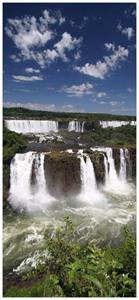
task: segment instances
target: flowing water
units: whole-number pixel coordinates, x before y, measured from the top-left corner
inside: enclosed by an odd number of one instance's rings
[[[130,124],[132,126],[136,126],[136,121],[101,121],[99,122],[102,127],[102,128],[113,127],[113,128],[129,125]]]
[[[68,127],[68,131],[83,132],[84,132],[84,122],[74,121],[70,121]]]
[[[77,239],[83,242],[88,241],[90,244],[93,240],[97,243],[110,243],[114,245],[118,242],[121,225],[128,224],[133,227],[135,226],[135,185],[130,178],[126,177],[126,158],[128,155],[127,151],[120,149],[120,169],[119,174],[117,174],[114,163],[112,148],[97,148],[97,150],[102,152],[104,156],[105,174],[105,184],[99,188],[97,185],[93,164],[88,154],[83,153],[83,150],[78,151],[77,156],[80,161],[81,191],[77,197],[72,196],[64,199],[54,199],[48,191],[47,184],[44,172],[44,161],[45,153],[40,153],[30,152],[22,154],[16,154],[11,164],[11,182],[10,186],[9,201],[12,207],[18,211],[14,212],[8,209],[4,216],[4,274],[9,276],[10,274],[23,272],[35,266],[39,262],[43,263],[48,255],[47,250],[47,244],[46,233],[49,229],[52,235],[57,226],[62,226],[64,216],[69,214],[77,228]],[[35,179],[33,183],[31,181],[33,170]]]
[[[54,121],[45,120],[39,121],[41,120],[5,120],[5,125],[9,130],[14,131],[18,133],[28,134],[29,133],[45,133],[54,132],[58,132],[58,122]]]

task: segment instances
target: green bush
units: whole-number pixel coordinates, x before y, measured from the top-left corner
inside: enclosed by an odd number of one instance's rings
[[[65,220],[65,224],[63,228],[57,229],[54,236],[47,235],[47,248],[49,252],[49,258],[47,261],[45,269],[43,269],[42,277],[40,280],[40,272],[36,273],[36,277],[32,276],[26,283],[26,288],[22,286],[22,280],[21,283],[21,287],[17,286],[11,287],[6,291],[5,296],[42,297],[58,297],[62,296],[69,297],[135,297],[136,293],[136,250],[135,241],[131,233],[127,227],[124,227],[122,235],[122,241],[119,247],[114,249],[108,247],[102,249],[94,245],[91,246],[87,245],[82,246],[76,242],[76,231],[68,216]]]
[[[7,198],[8,191],[9,187],[10,167],[10,164],[11,160],[16,153],[18,152],[22,152],[25,148],[27,144],[26,136],[25,138],[22,134],[18,134],[14,132],[10,131],[6,128],[4,126],[3,131],[3,199],[6,200]]]

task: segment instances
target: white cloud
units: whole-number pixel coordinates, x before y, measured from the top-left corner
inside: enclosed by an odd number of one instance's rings
[[[136,10],[133,10],[131,14],[132,16],[136,16]]]
[[[55,49],[56,47],[56,50],[59,55],[62,59],[62,60],[66,62],[67,60],[68,62],[68,59],[65,53],[66,49],[68,51],[70,51],[76,48],[80,47],[82,41],[82,37],[78,38],[80,39],[74,38],[69,34],[70,33],[64,32],[62,35],[62,39],[57,43],[54,46]]]
[[[44,50],[44,54],[45,58],[48,62],[54,61],[55,59],[59,57],[59,56],[55,49],[52,50],[48,49],[49,50]]]
[[[78,108],[72,105],[68,104],[67,105],[63,105],[61,108],[61,111],[66,112],[85,112],[85,110],[79,107]]]
[[[135,32],[133,28],[131,27],[123,28],[120,23],[117,25],[117,29],[123,34],[127,36],[128,40],[130,40],[135,34]]]
[[[124,34],[127,35],[129,41],[134,35],[134,29],[132,27],[128,27],[122,30],[123,35]]]
[[[26,68],[25,71],[25,72],[30,73],[40,73],[40,70],[39,69],[35,69],[31,67],[30,68]]]
[[[82,97],[83,95],[87,95],[92,94],[93,85],[89,83],[84,83],[80,85],[73,85],[70,87],[66,87],[65,85],[62,89],[64,92],[68,94],[68,96],[73,97],[73,96],[76,97]]]
[[[17,89],[14,90],[16,91],[18,91],[21,92],[19,91],[24,92],[32,92],[32,90],[21,88]]]
[[[116,101],[111,101],[109,102],[111,106],[118,107],[122,106],[122,105],[126,103],[124,101],[120,102]]]
[[[89,100],[94,103],[97,101],[95,97],[94,99]]]
[[[11,101],[5,101],[4,103],[4,107],[20,107],[27,108],[33,110],[51,111],[55,111],[72,112],[85,112],[85,110],[79,107],[78,108],[71,105],[70,104],[64,105],[60,107],[58,106],[57,108],[55,104],[49,104],[35,103],[29,102],[25,103],[21,101],[17,102]]]
[[[25,81],[28,82],[39,81],[43,80],[43,78],[39,76],[29,76],[17,75],[19,76],[15,75],[12,75],[12,78],[17,82]]]
[[[127,91],[130,93],[134,92],[133,91],[133,89],[129,87],[128,89],[127,87]]]
[[[98,98],[101,98],[106,96],[108,94],[105,92],[98,92],[97,95]]]
[[[52,49],[46,48],[49,41],[51,41],[58,36],[55,29],[55,24],[58,24],[60,26],[67,20],[63,17],[60,10],[51,12],[53,11],[44,10],[41,17],[37,18],[34,16],[25,16],[19,19],[20,18],[11,19],[11,18],[7,20],[7,24],[5,28],[6,33],[12,40],[19,51],[17,55],[14,54],[10,57],[16,62],[23,60],[33,60],[39,64],[43,68],[51,62],[55,61],[56,58],[60,58],[64,61],[68,61],[70,59],[66,55],[65,51],[70,51],[75,49],[77,50],[81,45],[82,38],[78,38],[72,37],[69,33],[65,32],[62,35],[62,39],[54,43]]]
[[[12,55],[10,55],[10,57],[13,61],[17,63],[21,62],[21,59],[19,58],[14,54]]]
[[[87,22],[88,22],[89,18],[85,16],[84,16],[80,24],[77,24],[75,21],[71,20],[69,22],[71,26],[78,29],[79,30],[81,30],[85,27]]]
[[[115,47],[113,43],[105,43],[105,46],[107,50],[113,50],[114,52],[115,48]]]
[[[127,17],[134,16],[135,18],[136,14],[136,10],[134,9],[133,8],[133,7],[127,7],[124,12],[125,16]]]
[[[103,105],[107,104],[108,103],[104,101],[100,101],[100,104]]]
[[[5,107],[22,107],[35,110],[40,110],[44,111],[46,110],[50,111],[54,111],[56,107],[55,108],[55,104],[49,104],[33,103],[30,102],[26,103],[22,102],[6,101],[4,104]]]
[[[74,55],[74,58],[77,62],[81,57],[81,51],[77,51]]]
[[[112,51],[112,54],[108,56],[104,56],[103,59],[103,61],[97,61],[96,64],[93,64],[87,63],[82,67],[77,66],[73,68],[83,74],[91,76],[96,78],[103,79],[105,78],[109,71],[116,69],[120,62],[125,60],[126,59],[127,59],[129,53],[128,49],[125,48],[121,46],[115,47],[114,44],[110,43],[105,43],[105,46],[108,51]]]

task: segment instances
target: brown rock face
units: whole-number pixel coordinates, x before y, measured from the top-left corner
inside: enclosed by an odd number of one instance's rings
[[[79,193],[81,188],[80,169],[80,161],[77,157],[76,154],[72,154],[65,152],[51,152],[53,153],[46,154],[44,163],[45,175],[48,189],[51,194],[52,195],[56,197],[67,196],[73,194],[75,195]]]
[[[131,149],[127,149],[129,150],[129,154],[131,166],[131,170],[132,174],[131,175],[132,177],[136,177],[136,148],[129,148]],[[130,169],[130,165],[129,163],[129,167]]]
[[[115,166],[115,168],[117,172],[117,174],[119,174],[120,168],[120,149],[113,148],[113,155]]]
[[[105,181],[105,172],[104,159],[104,155],[101,153],[97,151],[92,152],[94,153],[89,154],[90,158],[93,163],[96,179],[97,183],[99,184],[103,184]]]

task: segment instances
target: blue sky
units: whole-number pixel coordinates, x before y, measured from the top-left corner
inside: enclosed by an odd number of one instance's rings
[[[3,27],[4,35],[3,49],[4,55],[3,70],[4,68],[4,89],[3,94],[5,106],[21,106],[33,109],[38,109],[56,111],[77,111],[82,112],[124,114],[133,116],[136,112],[136,36],[136,8],[135,4],[106,3],[90,4],[57,4],[10,3],[4,5],[3,19],[4,23]]]

